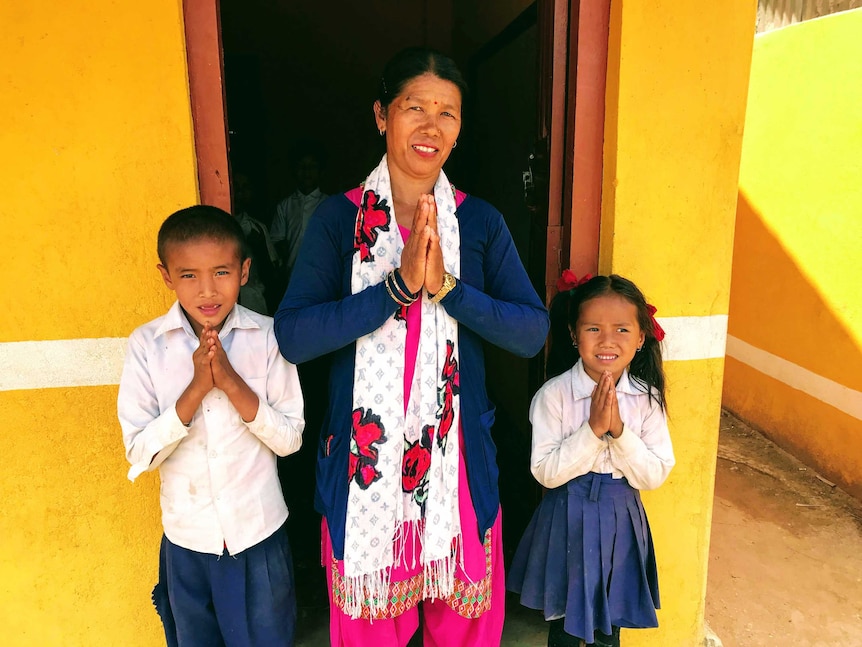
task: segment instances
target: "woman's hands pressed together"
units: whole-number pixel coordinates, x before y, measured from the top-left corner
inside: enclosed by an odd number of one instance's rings
[[[430,294],[434,294],[442,288],[445,272],[439,234],[437,230],[437,210],[433,195],[424,194],[419,197],[414,214],[410,235],[402,251],[399,274],[413,295],[424,289]]]

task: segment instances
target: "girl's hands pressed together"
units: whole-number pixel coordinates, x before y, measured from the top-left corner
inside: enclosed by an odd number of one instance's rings
[[[609,427],[609,432],[613,438],[619,438],[623,430],[623,423],[620,416],[619,407],[615,386],[614,383],[611,389],[612,398],[611,415],[611,423]]]
[[[613,376],[609,371],[605,371],[594,388],[591,397],[589,424],[595,435],[600,438],[609,431],[614,438],[618,438],[622,432],[623,425],[621,421]]]

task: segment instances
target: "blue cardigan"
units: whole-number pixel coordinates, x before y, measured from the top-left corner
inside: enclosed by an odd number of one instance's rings
[[[331,196],[318,207],[310,220],[287,291],[275,316],[275,334],[284,358],[298,364],[332,352],[329,385],[329,405],[318,446],[315,507],[327,519],[336,558],[343,559],[348,489],[348,471],[355,350],[355,340],[379,328],[398,308],[381,283],[351,295],[350,283],[357,207],[343,194]],[[461,420],[466,468],[481,539],[494,522],[499,507],[498,472],[495,446],[490,435],[495,410],[486,393],[482,339],[522,357],[532,357],[542,348],[549,326],[547,312],[528,279],[502,215],[485,201],[468,195],[457,209],[461,241],[461,275],[455,288],[440,302],[459,324]]]

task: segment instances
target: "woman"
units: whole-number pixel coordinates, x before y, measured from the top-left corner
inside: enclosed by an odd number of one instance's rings
[[[290,286],[276,315],[276,332],[283,355],[295,364],[332,352],[328,410],[318,449],[316,507],[323,515],[323,553],[329,586],[332,645],[406,646],[419,624],[418,603],[423,601],[424,645],[496,645],[502,634],[505,593],[495,450],[490,434],[494,410],[486,395],[482,339],[526,358],[540,351],[548,329],[547,313],[529,281],[501,215],[486,202],[454,190],[441,170],[461,132],[461,102],[467,85],[452,60],[428,49],[412,48],[398,54],[386,65],[374,111],[379,133],[386,137],[386,155],[361,187],[330,198],[317,209],[309,224]]]

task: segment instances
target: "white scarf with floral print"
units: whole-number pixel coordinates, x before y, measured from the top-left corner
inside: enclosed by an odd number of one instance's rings
[[[419,345],[406,415],[403,400],[406,336],[406,309],[400,309],[378,329],[356,341],[344,564],[345,588],[344,611],[356,619],[365,605],[371,607],[371,617],[387,603],[391,570],[402,559],[405,540],[413,529],[420,540],[425,585],[422,598],[443,598],[452,592],[455,568],[460,558],[461,534],[458,499],[459,364],[457,323],[440,304],[431,303],[423,289]],[[384,281],[391,270],[397,269],[404,244],[395,217],[386,155],[366,180],[356,222],[350,291],[355,294]],[[460,237],[454,190],[442,170],[434,187],[438,227],[445,269],[456,277],[460,276]]]

